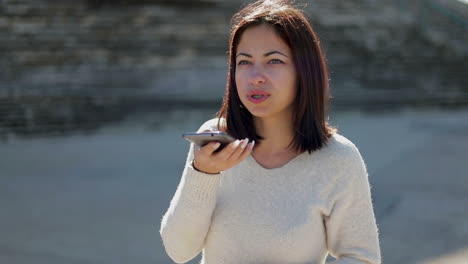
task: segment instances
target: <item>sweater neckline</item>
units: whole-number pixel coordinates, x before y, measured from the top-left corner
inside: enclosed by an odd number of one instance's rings
[[[304,151],[304,152],[296,156],[287,162],[287,163],[280,167],[272,168],[266,168],[264,167],[259,163],[257,161],[253,156],[252,154],[249,155],[247,159],[249,159],[252,164],[256,167],[263,171],[270,172],[282,170],[286,169],[291,166],[293,165],[305,156],[308,151]]]
[[[305,151],[303,152],[287,162],[287,163],[280,167],[274,168],[266,168],[261,165],[257,161],[253,156],[252,154],[249,154],[247,158],[245,159],[248,161],[252,164],[251,166],[255,167],[264,172],[268,172],[270,173],[285,170],[297,165],[297,163],[306,158],[307,154],[309,154],[309,151]],[[332,143],[336,141],[337,134],[334,134],[326,143],[320,150],[324,151],[323,150],[329,147]],[[317,152],[316,150],[312,153]]]

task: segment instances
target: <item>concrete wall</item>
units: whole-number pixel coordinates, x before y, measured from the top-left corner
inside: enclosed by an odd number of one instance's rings
[[[242,0],[218,1],[214,0],[196,1],[181,0],[173,1],[140,0],[128,1],[71,1],[41,0],[31,1],[5,0],[0,3],[0,103],[0,130],[38,132],[41,124],[66,124],[70,127],[78,126],[89,123],[115,119],[142,106],[153,107],[163,104],[219,104],[223,94],[227,69],[227,50],[230,17],[241,7]],[[385,103],[390,104],[432,102],[463,103],[467,101],[468,82],[462,73],[467,71],[465,63],[468,54],[466,29],[442,13],[430,8],[426,3],[433,2],[455,10],[441,0],[404,2],[363,0],[341,1],[311,0],[305,8],[321,39],[330,63],[332,92],[335,104],[353,106],[367,104]]]

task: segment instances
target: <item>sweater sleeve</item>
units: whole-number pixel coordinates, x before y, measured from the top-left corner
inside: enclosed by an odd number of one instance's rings
[[[177,263],[185,263],[197,256],[203,248],[205,239],[211,223],[212,214],[215,207],[218,188],[222,173],[214,175],[203,173],[195,170],[191,165],[194,155],[194,151],[195,145],[191,143],[183,173],[179,184],[168,209],[162,219],[160,230],[160,234],[162,238],[165,249],[170,258]],[[206,129],[206,123],[199,131]]]
[[[344,185],[340,185],[340,191],[334,201],[335,201],[330,215],[325,218],[325,222],[327,238],[327,246],[330,253],[336,260],[328,264],[356,264],[360,263],[375,264],[380,264],[381,260],[378,231],[374,214],[367,171],[365,164],[357,148],[353,144],[350,153],[340,161],[343,169],[341,174],[345,175],[339,179],[345,181]]]

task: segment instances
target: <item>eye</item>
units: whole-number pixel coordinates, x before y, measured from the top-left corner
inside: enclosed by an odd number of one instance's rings
[[[271,64],[283,64],[284,62],[278,59],[273,59],[268,62]]]
[[[250,62],[246,60],[242,60],[238,62],[238,65],[246,65],[250,63]]]

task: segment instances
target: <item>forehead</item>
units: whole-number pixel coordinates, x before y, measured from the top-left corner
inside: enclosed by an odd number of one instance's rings
[[[257,50],[260,51],[269,50],[281,50],[285,52],[290,52],[290,49],[286,42],[282,39],[272,26],[267,24],[260,24],[262,25],[253,26],[248,28],[242,33],[237,49],[238,52],[246,52],[250,51],[253,52]]]

